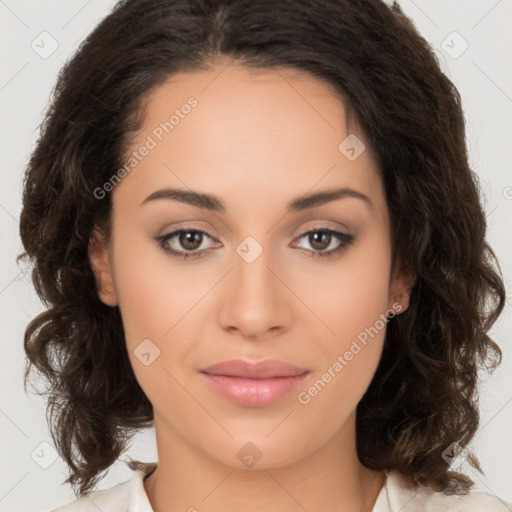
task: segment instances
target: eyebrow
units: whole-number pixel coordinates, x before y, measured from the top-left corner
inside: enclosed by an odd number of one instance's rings
[[[316,207],[337,200],[345,198],[354,198],[361,199],[373,210],[373,204],[368,196],[358,191],[347,187],[329,190],[326,190],[303,196],[294,199],[287,204],[286,209],[287,213],[297,212]],[[225,207],[221,200],[212,195],[181,189],[165,188],[152,192],[141,204],[141,206],[152,201],[163,199],[179,201],[200,208],[217,212],[226,212]]]

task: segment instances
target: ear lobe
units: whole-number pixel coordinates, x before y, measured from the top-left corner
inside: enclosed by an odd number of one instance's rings
[[[109,306],[114,306],[118,305],[117,295],[115,289],[111,264],[109,257],[109,247],[105,235],[95,226],[89,240],[88,253],[89,262],[95,278],[99,299],[105,304]]]
[[[397,314],[403,313],[408,309],[410,298],[416,279],[403,269],[401,262],[397,262],[398,273],[395,271],[389,299],[391,303],[389,307],[392,310]]]

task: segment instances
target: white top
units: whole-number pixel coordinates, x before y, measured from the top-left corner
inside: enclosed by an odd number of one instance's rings
[[[372,512],[512,512],[512,504],[508,504],[500,499],[487,493],[474,492],[464,495],[445,495],[441,492],[436,492],[429,487],[421,486],[414,490],[408,488],[400,473],[395,471],[385,471],[386,478],[385,483],[378,496]],[[104,490],[92,492],[75,501],[51,511],[56,512],[109,512],[154,512],[143,486],[143,478],[156,468],[156,463],[148,463],[145,470],[133,471],[131,478],[127,481]]]

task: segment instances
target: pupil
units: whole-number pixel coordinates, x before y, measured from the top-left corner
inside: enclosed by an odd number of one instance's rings
[[[310,235],[310,242],[312,246],[314,248],[319,250],[324,249],[329,246],[331,236],[330,233],[324,232],[316,232],[311,234]],[[327,243],[325,243],[325,239],[323,243],[319,240],[323,237],[327,237]],[[317,245],[319,244],[320,246]]]
[[[198,248],[201,244],[201,233],[194,231],[189,232],[183,232],[180,237],[180,244],[186,249],[193,250]],[[196,242],[200,242],[194,244],[194,238]]]

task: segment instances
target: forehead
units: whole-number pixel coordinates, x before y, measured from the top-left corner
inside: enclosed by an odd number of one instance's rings
[[[358,188],[368,194],[378,195],[381,190],[375,161],[368,146],[355,160],[347,159],[343,144],[349,135],[363,139],[362,135],[348,124],[344,104],[331,85],[296,69],[251,69],[232,64],[224,64],[205,70],[178,73],[170,77],[145,99],[143,125],[132,141],[129,153],[125,158],[127,162],[131,154],[146,146],[152,148],[130,168],[130,175],[115,190],[129,189],[128,193],[141,200],[157,188],[168,187],[189,188],[228,197],[235,203],[242,190],[245,195],[239,201],[247,206],[247,199],[284,202],[317,187],[321,189],[343,186]]]

